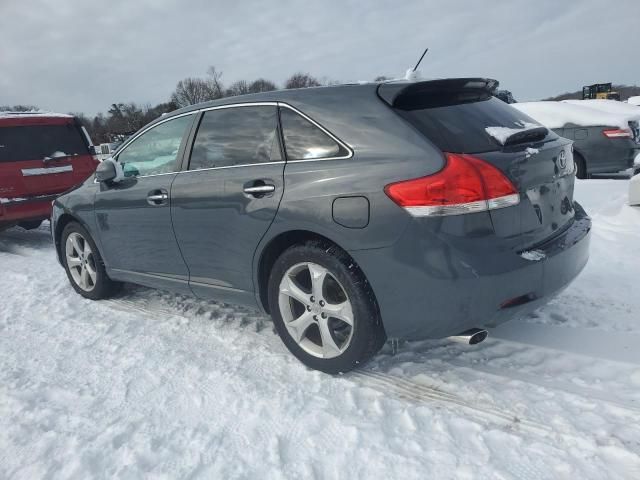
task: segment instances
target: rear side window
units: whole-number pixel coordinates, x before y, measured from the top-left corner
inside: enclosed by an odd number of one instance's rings
[[[295,112],[287,108],[281,108],[280,115],[286,152],[288,160],[295,160],[329,158],[347,156],[349,152],[333,139],[319,128]]]
[[[512,129],[522,129],[525,124],[538,124],[533,119],[498,99],[487,95],[483,98],[461,103],[447,102],[440,97],[437,102],[424,101],[404,102],[401,108],[394,108],[398,113],[428,138],[439,148],[443,151],[458,153],[478,153],[502,149],[500,143],[486,132],[487,127],[504,127]]]
[[[281,160],[280,147],[277,138],[277,111],[275,106],[270,106],[235,107],[206,111],[203,116],[194,141],[189,166],[189,170],[256,164]]]
[[[7,162],[33,160],[41,160],[47,157],[58,157],[80,155],[89,155],[89,150],[80,130],[74,124],[66,124],[62,125],[40,125],[0,127],[0,162]]]

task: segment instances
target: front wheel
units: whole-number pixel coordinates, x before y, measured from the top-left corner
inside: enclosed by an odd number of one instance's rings
[[[107,276],[102,259],[95,244],[87,231],[79,223],[71,222],[64,228],[61,239],[62,258],[69,281],[76,292],[86,298],[96,300],[109,297],[116,289],[118,285]]]
[[[294,246],[285,251],[275,262],[269,279],[269,305],[277,331],[288,349],[303,363],[311,368],[332,374],[346,372],[367,361],[381,348],[386,338],[374,294],[364,275],[347,254],[336,246],[316,243]]]

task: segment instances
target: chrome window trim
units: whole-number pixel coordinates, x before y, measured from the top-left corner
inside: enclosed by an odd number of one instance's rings
[[[117,161],[120,154],[128,148],[130,144],[145,133],[158,126],[169,121],[185,116],[198,114],[210,111],[232,108],[263,106],[275,106],[289,109],[302,117],[318,128],[348,152],[348,154],[343,156],[314,158],[293,160],[281,160],[270,162],[266,162],[205,168],[190,170],[177,170],[179,171],[147,175],[142,175],[132,178],[145,178],[165,175],[169,175],[212,170],[217,170],[242,167],[249,167],[263,165],[273,165],[289,163],[296,163],[331,160],[340,160],[352,158],[354,153],[351,147],[341,140],[320,124],[296,108],[284,102],[276,101],[266,101],[262,102],[254,102],[236,103],[203,108],[170,117],[160,121],[139,132],[120,147],[116,153],[112,158]]]
[[[277,101],[266,101],[262,102],[255,102],[237,103],[217,106],[200,109],[199,112],[203,112],[230,108],[260,106],[276,106],[286,108],[294,112],[299,115],[319,129],[337,143],[349,153],[347,155],[332,157],[323,157],[306,159],[288,160],[285,163],[294,163],[314,161],[335,160],[347,159],[352,158],[354,154],[352,148],[345,143],[320,124],[296,108],[285,102]],[[230,168],[240,166],[250,166],[255,164],[242,165],[223,167],[212,167],[215,168]],[[274,162],[263,162],[259,164],[279,163],[280,161]],[[193,172],[198,170],[189,170]],[[285,154],[286,152],[286,144],[285,146]],[[206,169],[198,169],[201,170],[208,170]]]
[[[322,131],[347,151],[347,155],[331,157],[325,157],[305,159],[289,160],[286,163],[295,163],[315,161],[334,160],[348,159],[353,157],[353,150],[346,144],[317,122],[296,108],[284,102],[278,102],[278,106],[287,108],[298,114],[318,128]],[[286,143],[285,145],[285,154],[286,152]],[[284,131],[283,136],[284,138]]]
[[[274,161],[272,162],[266,162],[246,164],[233,165],[216,167],[210,167],[191,170],[184,170],[177,172],[173,172],[179,174],[180,174],[212,170],[233,169],[231,168],[247,167],[260,166],[271,165],[284,164],[288,162],[284,161]]]
[[[263,102],[254,102],[238,103],[209,107],[200,109],[199,112],[203,112],[222,109],[231,108],[241,107],[264,106],[278,106],[278,102],[270,101]]]

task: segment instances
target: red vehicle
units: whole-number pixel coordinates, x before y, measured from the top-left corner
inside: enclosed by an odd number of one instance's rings
[[[29,229],[37,228],[43,220],[50,217],[52,200],[66,191],[80,184],[94,172],[99,162],[93,155],[90,139],[75,117],[68,115],[48,113],[28,113],[0,112],[0,230],[16,225]]]

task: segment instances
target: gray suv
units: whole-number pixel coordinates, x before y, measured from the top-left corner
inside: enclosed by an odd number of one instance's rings
[[[269,92],[194,105],[160,118],[133,136],[81,187],[55,200],[51,224],[58,256],[75,291],[88,298],[101,299],[113,293],[119,282],[129,282],[259,308],[270,314],[284,343],[297,358],[312,368],[330,373],[345,372],[370,359],[388,338],[438,338],[461,334],[479,342],[487,333],[470,336],[469,331],[527,314],[566,287],[587,263],[591,220],[573,199],[574,171],[571,143],[491,95],[497,82],[485,79],[452,79],[422,82],[351,85]]]

